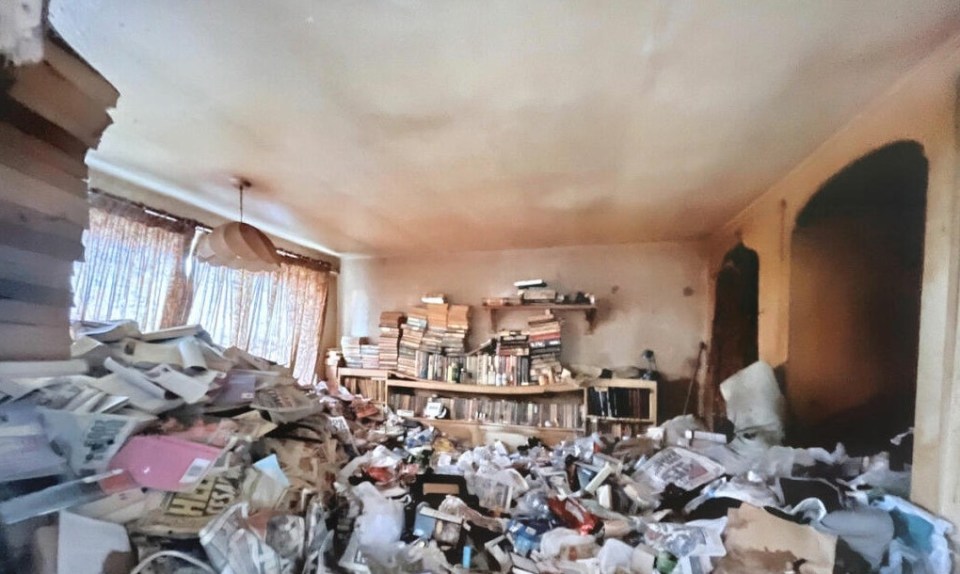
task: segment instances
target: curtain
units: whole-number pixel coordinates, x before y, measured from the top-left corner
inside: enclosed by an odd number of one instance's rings
[[[73,279],[74,305],[71,315],[72,320],[101,320],[134,319],[145,332],[178,323],[178,315],[183,316],[190,300],[182,296],[185,282],[184,263],[194,232],[194,227],[187,222],[151,215],[140,206],[99,194],[91,194],[90,224],[82,236],[85,249],[84,261],[75,263]]]
[[[285,258],[279,271],[255,273],[213,266],[195,259],[190,281],[193,297],[188,322],[201,324],[219,345],[236,346],[251,353],[290,367],[295,378],[305,384],[314,383],[320,356],[320,347],[327,293],[327,269],[307,261]]]

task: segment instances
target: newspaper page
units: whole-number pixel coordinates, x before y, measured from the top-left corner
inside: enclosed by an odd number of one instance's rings
[[[706,457],[683,448],[675,447],[668,447],[654,455],[640,467],[638,473],[649,480],[655,488],[661,491],[671,483],[684,490],[693,490],[715,479],[724,474],[725,470],[723,466]]]
[[[194,490],[188,492],[164,493],[159,508],[152,511],[135,523],[131,529],[141,533],[177,537],[196,537],[198,532],[213,518],[225,510],[237,500],[242,482],[242,473],[240,467],[234,467],[223,473],[204,478]]]

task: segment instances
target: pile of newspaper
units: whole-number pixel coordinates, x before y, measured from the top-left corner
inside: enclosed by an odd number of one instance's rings
[[[332,485],[327,479],[337,468],[337,446],[324,443],[346,426],[315,417],[289,433],[299,435],[292,444],[277,429],[321,412],[321,402],[311,389],[299,388],[287,369],[234,348],[218,348],[198,324],[142,334],[133,321],[76,324],[71,361],[0,363],[0,526],[4,558],[0,572],[124,572],[155,555],[140,571],[179,571],[193,559],[200,571],[226,571],[234,555],[239,565],[273,564],[258,571],[299,572],[310,555],[316,570],[318,549],[325,535],[323,493],[330,497]]]
[[[198,325],[142,334],[130,322],[77,326],[74,361],[0,365],[0,571],[75,574],[101,572],[292,574],[320,572],[487,572],[588,574],[719,573],[948,572],[950,524],[905,500],[909,491],[909,434],[896,438],[889,451],[866,457],[782,446],[782,399],[769,365],[758,363],[725,382],[722,389],[735,430],[732,436],[712,434],[691,416],[671,420],[635,438],[587,436],[549,448],[535,439],[520,447],[463,444],[330,383],[313,388],[299,387],[284,368],[237,350],[217,347]]]

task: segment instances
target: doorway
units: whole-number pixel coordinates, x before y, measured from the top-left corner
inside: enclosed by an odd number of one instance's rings
[[[890,438],[912,426],[914,414],[928,164],[919,143],[904,141],[886,145],[849,165],[826,182],[799,213],[791,240],[790,314],[786,393],[795,420],[790,443],[831,447],[842,441],[852,453],[886,447]]]
[[[711,345],[708,363],[708,380],[705,413],[708,426],[714,429],[719,429],[726,411],[718,386],[730,376],[758,360],[759,276],[759,260],[757,252],[747,247],[741,242],[725,254],[716,278],[714,319],[712,324]]]

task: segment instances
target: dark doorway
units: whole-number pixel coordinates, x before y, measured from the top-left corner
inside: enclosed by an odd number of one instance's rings
[[[906,141],[889,144],[854,162],[828,180],[798,215],[791,246],[790,322],[786,386],[788,400],[795,419],[792,443],[831,447],[841,441],[853,452],[887,446],[889,438],[913,425],[915,397],[928,163],[919,144]]]
[[[718,386],[727,378],[747,366],[758,360],[759,259],[757,253],[740,243],[725,255],[716,279],[715,304],[709,360],[706,417],[708,425],[716,429],[719,418],[725,415],[725,407]]]

